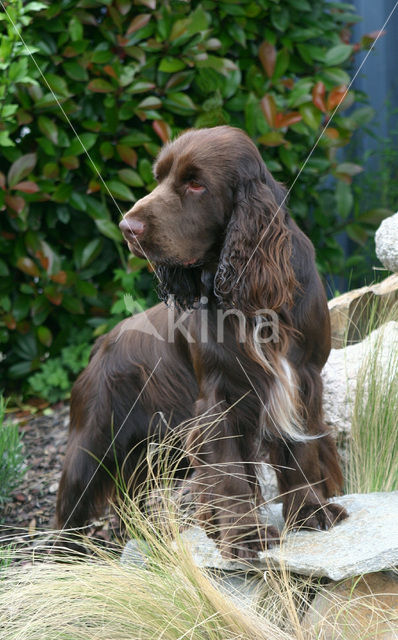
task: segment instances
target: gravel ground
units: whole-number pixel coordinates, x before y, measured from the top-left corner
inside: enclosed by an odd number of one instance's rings
[[[62,470],[62,466],[67,443],[69,419],[69,407],[63,404],[53,407],[51,415],[28,416],[18,417],[19,428],[22,435],[23,448],[27,469],[22,482],[12,494],[9,500],[0,511],[0,545],[12,542],[26,546],[35,546],[42,537],[38,534],[53,530],[57,490]],[[88,536],[94,536],[105,541],[114,540],[117,521],[114,515],[109,515],[91,525],[86,532]]]

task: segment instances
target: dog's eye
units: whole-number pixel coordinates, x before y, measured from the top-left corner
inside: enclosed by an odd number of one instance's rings
[[[193,180],[190,180],[187,184],[188,189],[191,191],[199,193],[204,191],[205,187],[199,183]]]

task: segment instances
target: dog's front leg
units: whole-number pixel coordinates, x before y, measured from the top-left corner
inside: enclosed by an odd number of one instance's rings
[[[226,408],[224,403],[216,401],[213,395],[197,402],[197,424],[190,431],[186,441],[187,452],[195,471],[192,489],[197,507],[196,517],[204,526],[209,534],[216,539],[225,557],[246,558],[256,556],[257,552],[266,548],[273,542],[278,541],[278,531],[272,527],[267,528],[258,521],[254,499],[255,487],[246,474],[246,466],[241,453],[241,438],[236,430],[237,417],[233,407]]]

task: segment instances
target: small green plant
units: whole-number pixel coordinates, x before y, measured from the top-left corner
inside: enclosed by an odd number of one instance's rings
[[[29,381],[30,385],[31,393],[47,400],[51,403],[55,403],[68,397],[73,380],[80,371],[87,365],[91,349],[91,344],[81,343],[83,344],[75,344],[62,348],[60,357],[50,358],[42,364],[39,371],[30,377]]]
[[[0,507],[6,501],[13,490],[17,488],[23,477],[25,471],[24,466],[24,457],[22,451],[22,444],[17,425],[5,423],[6,402],[2,395],[0,397]]]

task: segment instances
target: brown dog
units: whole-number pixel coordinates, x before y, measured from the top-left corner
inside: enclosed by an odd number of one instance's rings
[[[312,244],[292,220],[284,205],[285,189],[272,178],[253,142],[239,129],[225,126],[188,131],[162,149],[154,168],[158,186],[127,213],[120,225],[131,251],[153,261],[160,281],[160,297],[166,302],[174,299],[174,312],[163,303],[122,323],[96,342],[89,365],[79,377],[72,391],[70,437],[57,502],[58,526],[80,527],[99,511],[113,486],[103,467],[115,470],[115,452],[120,465],[133,447],[125,472],[134,476],[145,438],[156,436],[150,427],[154,413],[161,412],[161,421],[175,429],[186,419],[198,416],[184,443],[194,469],[194,493],[202,518],[215,529],[224,553],[246,557],[265,547],[278,533],[271,528],[258,530],[258,523],[250,504],[256,488],[255,462],[267,460],[276,467],[285,516],[293,523],[321,529],[347,516],[342,507],[326,499],[342,490],[342,478],[335,446],[323,423],[321,370],[330,352],[330,325],[325,295],[316,269]]]

